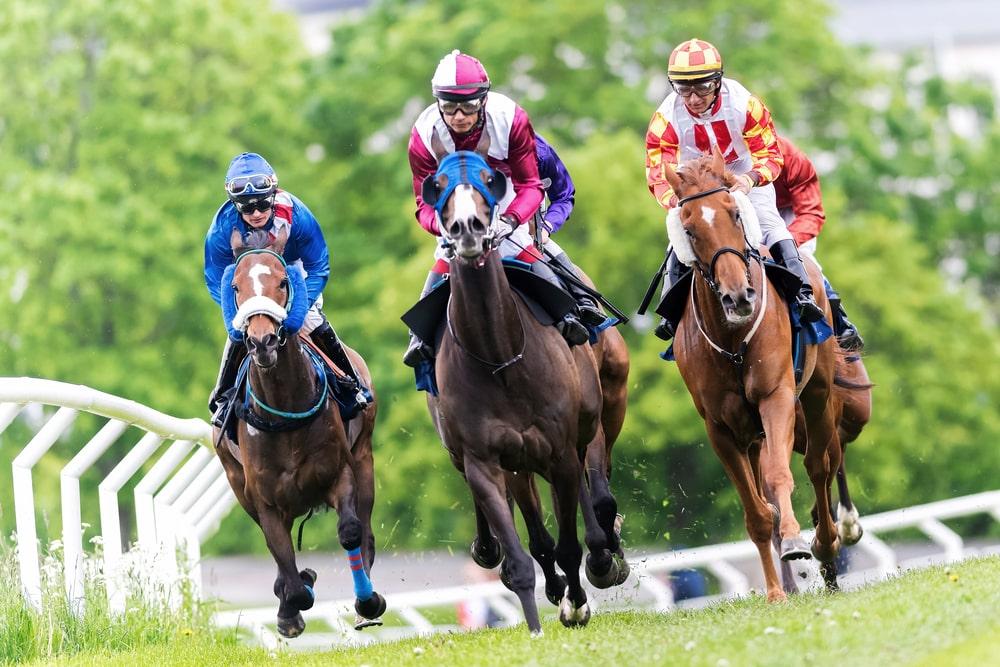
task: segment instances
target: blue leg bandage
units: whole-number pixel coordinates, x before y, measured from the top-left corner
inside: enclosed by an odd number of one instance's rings
[[[364,568],[360,547],[347,551],[351,571],[354,583],[354,591],[357,599],[364,601],[370,599],[373,593],[373,589],[372,584]]]

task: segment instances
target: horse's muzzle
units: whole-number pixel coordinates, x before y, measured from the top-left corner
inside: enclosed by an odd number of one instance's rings
[[[755,289],[751,287],[746,288],[734,296],[730,293],[726,293],[721,296],[721,303],[726,318],[729,323],[736,325],[743,324],[753,315],[757,297]]]
[[[280,342],[279,336],[275,333],[269,332],[259,339],[249,336],[246,337],[248,350],[255,364],[261,368],[269,368],[275,365],[277,361],[277,354]]]

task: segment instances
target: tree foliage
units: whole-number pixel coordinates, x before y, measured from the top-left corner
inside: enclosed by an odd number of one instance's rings
[[[726,71],[763,97],[780,127],[815,157],[821,168],[828,217],[818,256],[868,343],[867,365],[876,384],[874,419],[850,452],[848,463],[863,512],[987,489],[983,471],[998,469],[1000,380],[983,371],[1000,361],[1000,338],[992,318],[1000,310],[997,203],[989,169],[1000,139],[992,96],[969,82],[944,82],[915,57],[885,71],[865,52],[839,45],[823,22],[829,11],[819,0],[610,4],[595,1],[379,2],[358,20],[336,26],[330,53],[309,59],[297,44],[293,18],[273,12],[265,2],[80,3],[9,0],[0,14],[0,98],[18,102],[0,107],[0,177],[10,200],[0,215],[6,243],[0,246],[0,371],[85,383],[181,415],[203,415],[225,331],[201,281],[201,240],[221,197],[222,175],[231,156],[243,150],[261,151],[276,166],[282,185],[303,199],[317,215],[330,246],[333,272],[325,294],[327,314],[343,338],[368,359],[381,403],[375,438],[378,492],[375,526],[380,543],[395,547],[463,545],[472,533],[469,495],[433,431],[422,394],[414,392],[412,373],[400,363],[407,332],[397,317],[414,303],[435,243],[415,222],[406,144],[412,122],[430,99],[429,80],[439,59],[454,47],[481,57],[497,89],[517,99],[561,153],[577,184],[577,208],[559,241],[614,302],[633,312],[666,246],[662,213],[645,188],[643,132],[666,90],[665,63],[671,47],[692,35],[712,40],[726,57]],[[615,456],[614,487],[626,516],[629,543],[691,544],[742,535],[740,510],[676,369],[656,356],[662,347],[641,318],[624,327],[632,358],[628,417]],[[234,511],[212,543],[218,550],[264,549],[242,512]],[[335,546],[335,530],[305,532],[326,549]],[[948,123],[958,114],[973,129],[961,132]],[[810,491],[800,480],[802,520]]]

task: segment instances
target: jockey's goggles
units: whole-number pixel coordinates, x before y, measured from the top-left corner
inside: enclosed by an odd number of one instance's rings
[[[267,192],[277,184],[277,180],[273,175],[265,174],[256,174],[252,175],[235,177],[226,184],[227,192],[231,195],[251,194]]]
[[[674,91],[681,97],[689,97],[693,94],[703,98],[708,96],[715,92],[718,83],[718,79],[711,80],[692,84],[684,84],[671,82]]]
[[[476,114],[481,110],[483,102],[483,97],[460,102],[439,100],[438,106],[441,113],[447,116],[454,116],[458,111],[462,111],[463,115],[470,116]]]
[[[270,210],[272,208],[273,204],[272,198],[268,197],[245,202],[241,202],[237,200],[233,202],[238,211],[243,214],[251,214],[256,211],[263,212]]]

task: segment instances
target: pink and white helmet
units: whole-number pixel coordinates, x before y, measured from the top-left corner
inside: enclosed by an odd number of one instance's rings
[[[490,88],[490,80],[483,66],[479,60],[456,49],[442,58],[437,67],[432,79],[432,90],[435,97],[448,101],[464,101],[480,98],[486,95]]]

